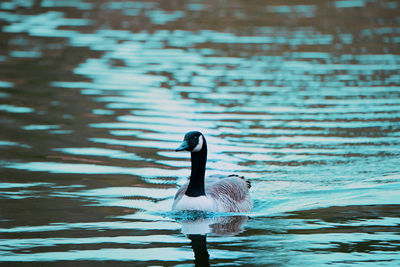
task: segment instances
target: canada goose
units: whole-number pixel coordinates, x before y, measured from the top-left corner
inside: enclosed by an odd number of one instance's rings
[[[197,131],[186,132],[183,142],[175,151],[191,151],[191,173],[189,182],[180,187],[175,196],[172,210],[197,210],[215,212],[249,212],[252,208],[252,201],[249,194],[250,183],[238,175],[220,176],[213,175],[205,178],[206,163],[207,157],[207,145],[203,134]]]

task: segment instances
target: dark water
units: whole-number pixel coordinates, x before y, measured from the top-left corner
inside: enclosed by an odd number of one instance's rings
[[[0,261],[6,265],[11,262],[29,265],[67,265],[192,266],[195,254],[199,263],[207,262],[206,245],[212,266],[246,265],[274,266],[334,265],[391,266],[400,265],[400,159],[400,21],[398,1],[359,0],[315,1],[209,1],[5,0],[0,3]],[[174,152],[187,130],[200,130],[206,135],[209,146],[208,174],[241,174],[251,180],[254,210],[249,216],[207,217],[187,221],[169,211],[178,184],[184,183],[189,172],[188,154]]]

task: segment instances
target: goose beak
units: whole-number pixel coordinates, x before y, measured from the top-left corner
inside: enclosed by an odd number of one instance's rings
[[[187,141],[183,141],[183,143],[175,150],[178,151],[184,151],[189,149],[189,145],[188,145]]]

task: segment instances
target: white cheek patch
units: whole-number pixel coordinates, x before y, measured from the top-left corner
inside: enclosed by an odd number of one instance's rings
[[[198,152],[202,149],[203,143],[203,138],[200,134],[198,144],[196,146],[191,152]]]

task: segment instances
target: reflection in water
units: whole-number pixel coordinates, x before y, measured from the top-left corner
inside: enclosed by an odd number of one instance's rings
[[[212,234],[220,236],[228,236],[237,234],[243,231],[243,226],[247,221],[249,217],[242,215],[215,215],[203,212],[197,211],[188,211],[186,212],[180,212],[179,216],[176,217],[176,219],[182,226],[181,232],[187,235],[196,234],[204,235],[208,234]]]
[[[165,266],[188,265],[193,264],[193,251],[189,242],[200,244],[198,255],[207,256],[204,249],[205,241],[213,265],[278,266],[332,265],[399,265],[399,234],[400,145],[400,73],[398,2],[391,0],[318,1],[310,0],[305,3],[266,1],[194,1],[31,0],[5,0],[0,2],[0,200],[0,261],[6,265],[12,262],[24,262],[28,264],[83,265],[103,264]],[[255,206],[250,220],[236,223],[231,216],[207,218],[197,223],[197,232],[189,232],[191,223],[179,223],[164,214],[170,209],[177,186],[185,183],[190,163],[173,151],[184,133],[193,129],[203,132],[211,144],[207,166],[207,175],[237,173],[252,181],[251,195]]]
[[[194,253],[195,261],[195,266],[210,266],[209,259],[209,254],[207,250],[207,246],[206,235],[195,234],[193,235],[188,235],[188,237],[191,241],[191,245]]]
[[[216,236],[232,236],[238,234],[243,231],[243,226],[247,221],[249,217],[241,215],[218,216],[204,212],[194,211],[187,211],[183,212],[177,212],[173,215],[182,226],[181,232],[186,235],[191,241],[191,246],[193,250],[195,259],[195,266],[210,266],[209,260],[210,256],[207,247],[207,235],[210,234]]]

